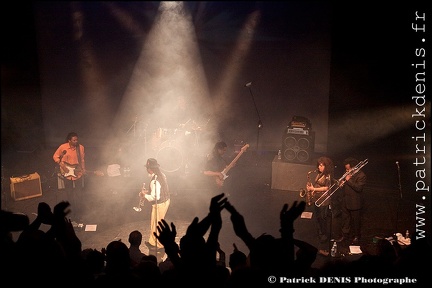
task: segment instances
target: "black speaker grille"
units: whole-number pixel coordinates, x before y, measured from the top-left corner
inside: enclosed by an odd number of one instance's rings
[[[304,135],[298,134],[284,133],[282,140],[282,148],[283,160],[288,162],[301,163],[310,163],[314,150],[314,135]]]

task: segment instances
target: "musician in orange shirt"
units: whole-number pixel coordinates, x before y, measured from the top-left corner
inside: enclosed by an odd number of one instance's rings
[[[57,148],[52,157],[54,162],[58,164],[59,190],[64,190],[61,201],[68,201],[71,205],[71,217],[73,217],[77,220],[80,220],[82,207],[79,202],[82,196],[84,185],[84,177],[82,177],[85,173],[85,149],[83,145],[78,143],[78,134],[75,132],[70,132],[66,137],[66,142],[62,144]]]

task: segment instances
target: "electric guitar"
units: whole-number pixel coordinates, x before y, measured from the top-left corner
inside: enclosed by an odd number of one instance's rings
[[[84,173],[80,165],[78,164],[70,164],[66,162],[64,162],[66,167],[68,168],[68,169],[67,173],[61,166],[60,169],[60,174],[62,178],[72,180],[76,180],[82,177]],[[104,173],[101,171],[91,171],[87,170],[86,169],[85,174],[91,173],[94,174],[98,176],[104,176]],[[71,177],[73,178],[68,178]]]
[[[225,167],[223,171],[221,171],[223,178],[221,179],[220,177],[216,177],[216,184],[218,187],[222,187],[224,183],[225,179],[229,177],[227,174],[230,169],[234,166],[242,154],[246,151],[249,146],[249,144],[245,144],[241,149],[241,150],[231,162],[230,164]]]

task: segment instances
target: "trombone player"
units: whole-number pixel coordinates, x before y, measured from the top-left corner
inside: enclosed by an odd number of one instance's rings
[[[347,237],[352,237],[351,243],[357,245],[361,235],[361,213],[363,201],[362,192],[367,180],[366,174],[362,171],[358,171],[354,176],[350,173],[345,177],[343,185],[342,226],[342,233]],[[344,159],[344,166],[346,171],[349,172],[360,163],[357,159],[351,157]]]
[[[330,207],[330,198],[321,205],[319,206],[314,205],[313,218],[317,231],[319,241],[318,250],[318,254],[325,256],[329,256],[331,232],[332,218]],[[315,199],[317,199],[331,187],[334,170],[334,165],[332,160],[327,157],[320,157],[317,161],[317,175],[313,183],[307,183],[306,188],[308,192],[312,194]]]

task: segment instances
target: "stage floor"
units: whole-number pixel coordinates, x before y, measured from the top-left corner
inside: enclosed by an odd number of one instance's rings
[[[142,231],[144,238],[141,248],[144,253],[150,252],[143,242],[148,239],[150,224],[150,207],[145,205],[140,213],[132,209],[139,204],[138,194],[145,177],[140,171],[132,177],[124,177],[113,181],[104,177],[86,177],[86,185],[82,219],[71,219],[81,226],[75,229],[82,243],[82,248],[102,249],[114,240],[121,240],[127,243],[128,234],[134,230]],[[279,213],[284,203],[305,200],[299,196],[299,191],[272,189],[272,166],[276,151],[271,151],[260,155],[251,153],[241,158],[226,181],[229,188],[229,200],[245,218],[247,226],[252,234],[257,237],[264,233],[279,237]],[[364,192],[365,203],[362,218],[362,235],[360,246],[364,255],[377,253],[373,237],[388,237],[397,232],[403,233],[407,230],[413,231],[415,227],[415,203],[407,197],[401,199],[399,189],[388,185],[391,174],[382,169],[383,162],[374,161],[370,159],[370,163],[365,171],[369,177]],[[45,202],[52,207],[62,199],[62,191],[58,190],[57,177],[52,171],[51,161],[44,165],[38,159],[50,155],[51,151],[45,151],[35,155],[8,155],[12,158],[21,160],[3,168],[10,174],[5,174],[2,183],[2,209],[27,214],[31,221],[36,217],[38,202]],[[183,235],[194,217],[204,218],[207,213],[212,195],[201,180],[198,169],[192,169],[187,173],[180,171],[167,174],[172,192],[171,204],[166,217],[167,222],[172,222],[177,226],[178,238]],[[36,172],[41,175],[42,196],[16,201],[10,197],[9,176]],[[233,251],[233,244],[247,254],[248,250],[239,238],[234,234],[228,212],[223,210],[223,226],[220,236],[220,243],[227,256]],[[315,227],[311,219],[298,218],[295,224],[295,238],[305,241],[317,246]],[[319,255],[313,266],[320,267],[330,259]],[[363,254],[353,255],[345,254],[346,259],[356,259]],[[307,206],[306,211],[312,212],[312,206]],[[92,226],[96,231],[84,231]],[[163,259],[164,255],[160,254],[158,259]],[[306,183],[306,175],[296,177],[303,177]],[[42,229],[49,229],[43,225]],[[18,238],[19,233],[13,235]]]

